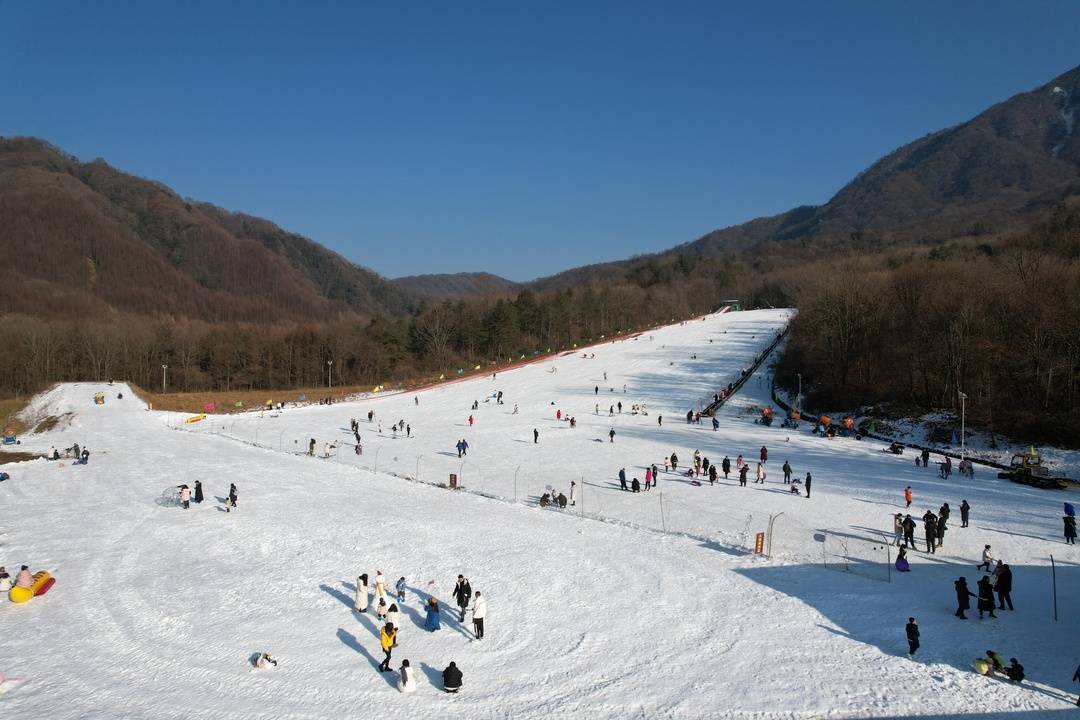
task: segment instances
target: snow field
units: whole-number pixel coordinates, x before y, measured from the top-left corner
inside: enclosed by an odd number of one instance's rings
[[[417,409],[410,394],[287,411],[278,418],[212,418],[194,433],[171,430],[167,413],[147,413],[125,388],[125,401],[114,400],[118,387],[63,385],[35,402],[36,411],[73,412],[70,425],[23,441],[28,450],[82,443],[93,452],[86,468],[39,461],[17,465],[0,493],[0,564],[50,569],[59,579],[51,594],[19,607],[0,601],[0,672],[27,678],[0,701],[18,717],[511,717],[867,717],[980,713],[987,717],[1043,717],[1076,701],[1063,693],[1076,662],[1077,620],[1069,610],[1054,624],[1049,605],[1048,553],[1058,560],[1059,606],[1073,609],[1080,600],[1079,553],[1060,543],[1060,501],[1066,496],[981,477],[947,482],[866,442],[815,439],[806,432],[756,426],[740,411],[763,401],[768,385],[754,381],[722,412],[720,432],[684,423],[689,404],[736,374],[784,322],[783,310],[715,316],[593,350],[597,359],[559,358],[555,374],[541,364],[424,392]],[[954,512],[943,550],[929,558],[912,552],[913,572],[884,582],[822,568],[812,533],[823,528],[865,539],[890,526],[905,484],[913,487],[918,515],[948,500]],[[355,576],[380,568],[391,583],[404,574],[411,587],[394,668],[406,657],[422,674],[418,693],[403,697],[375,667],[381,659],[373,616],[351,610]],[[686,464],[696,447],[717,463],[725,452],[754,460],[762,443],[771,450],[767,485],[695,487],[667,474],[650,496],[611,489],[619,466],[633,477],[674,449]],[[974,588],[976,556],[986,541],[1014,568],[1014,611],[996,620],[955,620],[951,580],[964,573]],[[327,461],[281,452],[262,436],[277,427],[282,440],[338,437],[371,406],[384,423],[382,438],[362,421],[366,463],[380,445],[378,474],[346,455]],[[461,466],[452,447],[461,436],[473,446],[461,474],[466,487],[512,498],[512,475],[518,473],[519,503],[442,490],[388,475],[384,468],[412,475],[420,455],[422,480],[440,481]],[[486,639],[472,642],[469,621],[460,627],[449,591],[460,571],[489,599]],[[1020,688],[974,675],[966,665],[989,647],[1020,658],[1034,684]],[[585,513],[606,516],[606,523],[528,504],[549,483],[561,490],[585,477]],[[649,405],[647,418],[594,416],[593,390],[606,370],[615,393]],[[776,558],[769,562],[745,553],[742,531],[779,512]],[[208,502],[187,512],[155,504],[163,489],[202,479]],[[811,499],[785,494],[778,470],[784,459],[815,478]],[[439,692],[441,669],[452,659],[463,669],[465,689],[459,697]],[[442,631],[424,632],[422,601],[432,590],[444,605]],[[909,614],[920,618],[924,648],[908,662],[902,628]],[[250,673],[246,658],[265,649],[281,659],[277,670]],[[415,440],[389,439],[389,425],[402,416],[414,426]],[[220,501],[232,481],[240,488],[238,512],[226,514]],[[972,528],[959,529],[960,495],[972,504]],[[578,417],[574,432],[554,420],[555,406]],[[214,424],[236,423],[227,431],[245,443],[209,433]],[[473,429],[464,426],[473,399],[481,400]],[[498,388],[506,394],[504,407],[482,401]],[[90,404],[99,389],[110,399],[104,408]],[[662,521],[687,535],[658,533]],[[267,448],[251,446],[256,425]],[[664,492],[665,519],[653,512]],[[614,421],[617,442],[605,442]]]

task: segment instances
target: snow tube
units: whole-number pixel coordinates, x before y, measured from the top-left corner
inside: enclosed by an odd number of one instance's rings
[[[9,592],[9,599],[14,603],[25,603],[34,597],[43,595],[48,592],[55,583],[55,579],[47,571],[39,571],[33,575],[33,582],[30,588],[26,588],[17,586],[11,588]]]
[[[980,658],[973,660],[972,665],[973,669],[980,675],[988,675],[990,668],[990,664],[987,660]]]
[[[187,418],[185,421],[186,424],[190,424],[199,422],[205,419],[205,414],[200,414]]]

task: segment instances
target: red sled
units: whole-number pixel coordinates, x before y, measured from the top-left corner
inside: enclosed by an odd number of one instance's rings
[[[34,592],[34,596],[36,597],[44,595],[52,588],[56,581],[56,577],[51,577]]]

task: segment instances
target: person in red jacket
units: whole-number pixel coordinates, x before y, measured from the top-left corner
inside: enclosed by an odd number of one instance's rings
[[[904,496],[906,503],[906,507],[910,507],[912,503],[913,499],[913,495],[911,487],[907,486],[904,492]]]

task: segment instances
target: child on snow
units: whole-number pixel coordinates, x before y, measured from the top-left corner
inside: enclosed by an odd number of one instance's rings
[[[387,617],[388,607],[386,603],[385,598],[379,598],[378,603],[376,610],[376,614],[379,622],[385,622]]]
[[[397,601],[404,604],[406,597],[406,581],[405,577],[400,577],[395,586],[397,595]]]
[[[271,657],[269,653],[264,652],[261,653],[254,659],[253,664],[254,668],[260,670],[278,666],[277,665],[277,661]]]

